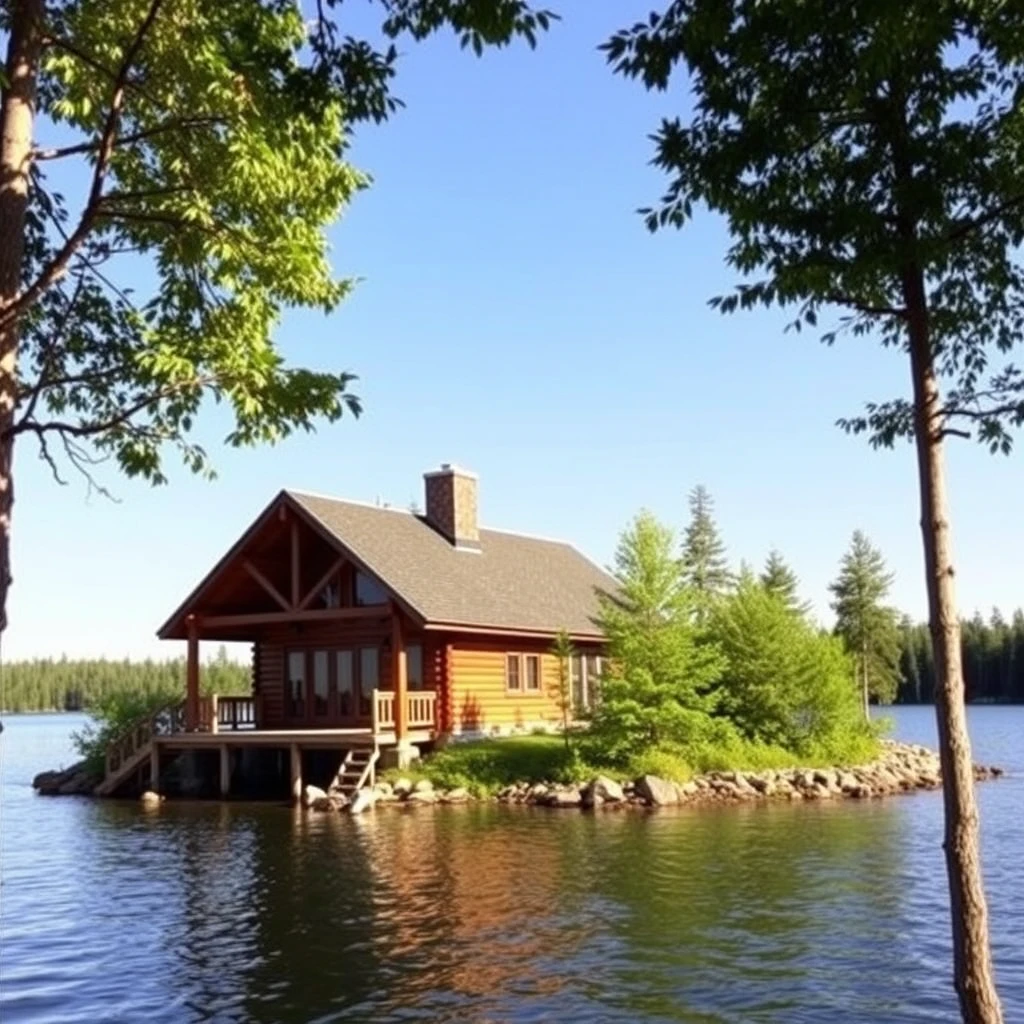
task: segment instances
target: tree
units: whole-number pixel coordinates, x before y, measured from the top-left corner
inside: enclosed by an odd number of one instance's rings
[[[552,694],[551,695],[560,713],[566,753],[571,754],[571,739],[570,741],[572,710],[571,671],[572,660],[576,653],[571,637],[565,629],[560,629],[552,645],[552,652],[556,659],[557,671]]]
[[[710,714],[717,700],[715,687],[724,665],[717,647],[704,641],[694,620],[693,596],[683,580],[680,564],[674,553],[674,533],[647,512],[641,512],[620,539],[612,572],[619,586],[616,594],[601,594],[600,627],[607,638],[608,664],[602,679],[601,699],[594,711],[591,732],[607,757],[625,759],[641,745],[684,744],[700,737],[710,726]]]
[[[349,373],[287,367],[273,341],[274,329],[287,306],[333,311],[352,286],[331,274],[325,230],[368,179],[345,160],[349,125],[387,117],[399,103],[391,91],[400,37],[422,38],[448,25],[475,51],[522,36],[532,43],[550,17],[519,0],[391,0],[382,6],[384,50],[339,31],[340,0],[317,0],[311,22],[293,0],[0,0],[0,322],[0,634],[6,624],[14,486],[13,455],[18,438],[31,436],[59,481],[63,459],[91,481],[96,461],[110,458],[125,474],[163,483],[165,449],[177,449],[189,470],[210,472],[207,451],[192,438],[194,419],[213,400],[233,413],[230,446],[268,442],[360,410]]]
[[[899,675],[899,646],[898,617],[896,611],[882,603],[890,590],[893,577],[887,572],[883,556],[870,543],[860,530],[854,532],[850,549],[842,559],[839,575],[829,588],[835,598],[831,606],[836,614],[836,634],[841,636],[856,662],[858,678],[860,682],[865,720],[870,718],[869,705],[871,698],[888,703],[895,699]]]
[[[820,634],[805,618],[794,614],[782,597],[755,580],[742,581],[735,592],[715,605],[709,629],[726,658],[719,709],[749,739],[777,745],[800,754],[826,750],[843,757],[845,741],[868,734],[859,719],[857,695],[851,662],[838,638]]]
[[[765,567],[759,579],[766,590],[778,597],[792,613],[802,616],[809,614],[809,605],[799,599],[799,582],[795,573],[785,561],[781,553],[773,549],[766,560]]]
[[[698,616],[703,618],[715,599],[727,591],[732,582],[724,547],[713,516],[713,500],[704,485],[697,485],[689,495],[690,520],[685,531],[682,550],[682,562],[685,581],[694,594]]]
[[[743,278],[735,292],[714,300],[723,312],[775,305],[798,308],[795,326],[815,326],[822,312],[841,311],[841,320],[825,339],[873,337],[907,355],[913,397],[871,403],[863,414],[840,422],[881,447],[909,437],[916,445],[923,548],[937,679],[935,695],[945,804],[945,848],[952,914],[954,984],[964,1020],[991,1024],[1003,1018],[993,978],[979,850],[979,825],[965,712],[944,452],[947,437],[971,434],[993,449],[1008,451],[1012,428],[1024,421],[1024,373],[1006,360],[1021,335],[1024,283],[1016,252],[1024,231],[1024,107],[1017,101],[1024,86],[1024,44],[1015,7],[990,0],[836,3],[813,0],[666,0],[665,11],[618,33],[604,45],[615,71],[641,80],[647,88],[666,89],[678,65],[689,71],[692,116],[664,118],[655,136],[656,162],[670,178],[662,202],[644,212],[650,229],[685,225],[698,205],[725,216],[732,240],[727,259]]]

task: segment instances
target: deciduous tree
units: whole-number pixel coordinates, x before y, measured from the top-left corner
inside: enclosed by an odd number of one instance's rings
[[[388,0],[380,5],[382,46],[343,33],[340,20],[343,0],[316,0],[304,11],[297,0],[0,0],[0,462],[0,633],[6,624],[14,486],[13,457],[17,440],[29,436],[59,478],[63,459],[90,476],[96,460],[109,458],[126,474],[162,483],[166,449],[177,449],[190,470],[209,472],[208,454],[191,433],[198,413],[212,402],[226,405],[235,421],[225,440],[232,446],[268,442],[360,408],[334,352],[322,371],[287,366],[273,340],[282,311],[290,306],[332,312],[352,286],[331,272],[325,230],[368,179],[347,161],[347,131],[354,122],[385,119],[399,103],[392,90],[400,38],[420,39],[447,26],[475,51],[522,36],[532,43],[550,17],[521,0]]]
[[[964,1021],[992,1024],[1003,1019],[992,970],[979,849],[979,826],[965,713],[944,451],[949,436],[972,435],[994,450],[1009,450],[1012,428],[1024,422],[1024,373],[1007,358],[1024,327],[1024,276],[1017,256],[1024,233],[1024,34],[1018,7],[993,0],[874,0],[840,5],[826,0],[672,0],[646,20],[615,35],[605,46],[615,70],[660,90],[667,88],[677,66],[689,72],[690,115],[665,118],[655,134],[656,162],[670,178],[661,203],[645,211],[649,227],[683,226],[699,206],[724,215],[733,240],[726,259],[743,278],[736,291],[715,301],[722,311],[777,305],[797,308],[796,325],[816,325],[822,313],[839,310],[839,325],[825,340],[874,338],[906,355],[912,396],[876,401],[842,424],[883,447],[910,437],[916,446],[924,559],[938,683],[935,694],[945,801],[945,852],[951,899],[955,985]]]

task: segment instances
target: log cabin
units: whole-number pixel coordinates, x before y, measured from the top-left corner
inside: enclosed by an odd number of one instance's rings
[[[180,704],[161,711],[110,746],[106,777],[97,791],[115,794],[131,780],[157,789],[165,761],[184,752],[217,756],[220,795],[228,795],[248,753],[273,751],[286,763],[290,793],[297,799],[319,751],[332,767],[328,784],[343,792],[367,784],[377,761],[402,766],[438,742],[560,727],[563,679],[574,711],[586,710],[595,698],[604,646],[597,620],[600,592],[614,589],[614,580],[569,544],[478,526],[478,480],[474,474],[448,464],[425,474],[423,513],[287,490],[281,491],[157,631],[159,638],[186,642],[186,691]],[[252,651],[252,691],[243,697],[206,694],[201,679],[201,643],[248,642]],[[575,653],[566,666],[552,653],[552,643],[562,629],[572,638]]]

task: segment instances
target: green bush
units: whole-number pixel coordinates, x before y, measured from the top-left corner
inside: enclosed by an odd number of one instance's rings
[[[95,774],[102,775],[105,770],[106,751],[109,744],[127,731],[129,727],[147,718],[162,708],[181,701],[182,695],[180,686],[169,684],[163,688],[145,692],[116,691],[101,697],[91,709],[92,719],[79,731],[72,734],[72,741],[75,748]]]
[[[683,783],[689,780],[694,774],[693,768],[681,752],[666,748],[650,748],[634,756],[629,763],[629,775],[633,777],[649,774],[673,781]]]

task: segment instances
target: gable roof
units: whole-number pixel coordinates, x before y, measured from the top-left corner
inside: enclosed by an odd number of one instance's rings
[[[428,624],[553,634],[564,627],[571,635],[600,637],[601,631],[594,621],[599,609],[598,590],[615,591],[615,580],[567,543],[481,528],[479,551],[458,550],[419,514],[287,490],[287,497],[309,515]]]

